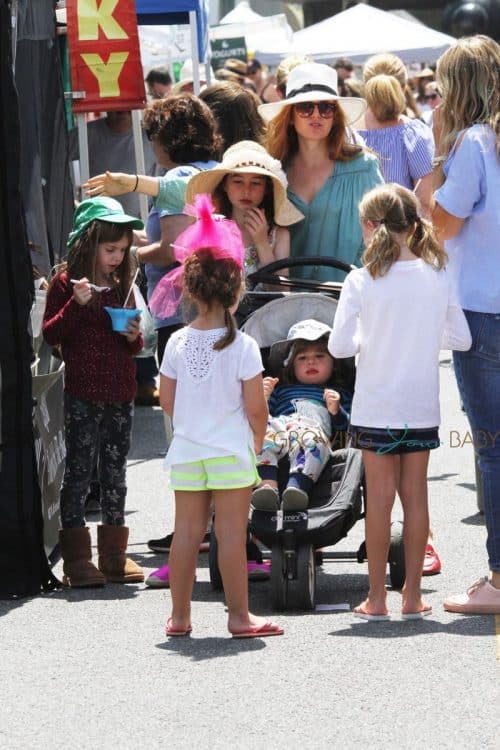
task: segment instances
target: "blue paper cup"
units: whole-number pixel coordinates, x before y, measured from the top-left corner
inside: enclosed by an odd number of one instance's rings
[[[127,332],[127,325],[129,320],[136,317],[141,314],[142,310],[138,309],[122,308],[114,308],[105,306],[104,308],[109,315],[111,319],[113,330],[119,332]]]

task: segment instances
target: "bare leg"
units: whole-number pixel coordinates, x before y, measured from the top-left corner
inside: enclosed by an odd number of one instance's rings
[[[184,630],[191,625],[191,599],[199,547],[206,531],[210,509],[211,491],[179,491],[175,490],[176,511],[174,532],[169,559],[169,576],[172,599],[172,605],[171,624],[174,629]]]
[[[253,616],[248,610],[248,589],[246,548],[248,516],[250,504],[251,487],[241,489],[213,491],[215,510],[214,526],[218,545],[218,560],[223,582],[225,597],[228,609],[228,628],[231,633],[246,630],[252,625],[260,626],[265,624],[266,618]]]
[[[427,470],[429,458],[429,451],[402,454],[399,490],[404,512],[404,542],[406,577],[403,592],[402,614],[415,613],[429,609],[428,605],[421,599],[421,578],[426,545],[429,532],[428,496],[427,485]]]
[[[395,498],[398,460],[396,456],[379,455],[372,451],[363,450],[363,459],[365,470],[367,493],[365,531],[369,576],[369,592],[367,600],[354,610],[374,615],[387,615],[385,582],[390,539],[390,531],[391,513]]]

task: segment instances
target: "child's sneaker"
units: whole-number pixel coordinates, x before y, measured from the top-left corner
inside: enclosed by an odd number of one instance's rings
[[[308,494],[303,490],[298,487],[292,486],[287,486],[282,494],[282,507],[283,511],[299,511],[307,509],[309,502]]]
[[[260,562],[248,560],[247,563],[247,572],[249,581],[259,581],[268,580],[270,577],[270,571],[271,565],[270,561],[264,561]]]
[[[169,588],[169,567],[167,563],[158,569],[153,571],[148,577],[145,582],[148,587],[161,588]]]
[[[252,497],[252,504],[255,509],[268,511],[277,510],[279,507],[280,500],[278,490],[270,485],[265,484],[253,490]]]

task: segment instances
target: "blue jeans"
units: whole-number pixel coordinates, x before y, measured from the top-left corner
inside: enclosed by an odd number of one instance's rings
[[[453,356],[457,381],[463,404],[471,427],[475,450],[478,456],[483,485],[485,519],[487,531],[487,548],[490,570],[500,573],[500,314],[490,314],[464,310],[472,335],[472,348],[466,352],[454,352]]]

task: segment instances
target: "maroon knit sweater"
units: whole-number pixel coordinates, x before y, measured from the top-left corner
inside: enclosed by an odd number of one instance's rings
[[[65,365],[65,391],[78,398],[94,402],[118,402],[133,401],[136,393],[135,362],[133,358],[143,347],[142,333],[133,343],[129,343],[125,336],[112,330],[111,320],[103,306],[119,307],[116,289],[96,294],[90,303],[84,306],[78,304],[73,297],[73,288],[65,271],[54,280],[48,292],[43,322],[43,335],[47,343],[52,346],[60,345]]]

